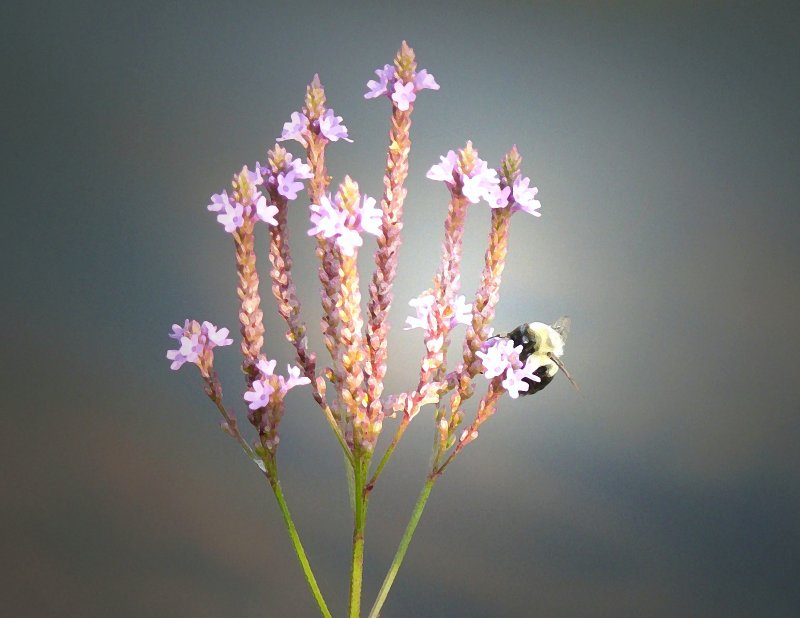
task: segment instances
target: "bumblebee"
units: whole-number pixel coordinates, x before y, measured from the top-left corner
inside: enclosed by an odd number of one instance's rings
[[[540,322],[523,323],[507,334],[497,336],[511,340],[515,347],[522,346],[522,350],[519,355],[520,361],[526,363],[532,356],[540,365],[534,373],[541,380],[537,382],[529,378],[523,379],[529,386],[528,392],[521,392],[520,395],[529,395],[540,391],[550,383],[560,369],[575,388],[579,391],[578,385],[566,369],[561,359],[564,352],[564,344],[570,329],[571,319],[565,316],[558,318],[551,326]]]

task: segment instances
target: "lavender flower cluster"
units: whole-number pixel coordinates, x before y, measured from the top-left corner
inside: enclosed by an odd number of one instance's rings
[[[431,486],[466,444],[477,438],[479,424],[493,414],[499,396],[505,392],[514,398],[529,388],[526,379],[536,381],[537,361],[520,362],[520,351],[506,338],[491,338],[491,328],[508,248],[510,216],[517,211],[540,217],[537,189],[521,171],[521,158],[514,146],[495,169],[479,157],[471,142],[446,154],[427,171],[427,178],[444,183],[450,195],[445,220],[441,262],[431,287],[409,302],[416,315],[406,318],[406,330],[422,329],[424,346],[417,385],[405,393],[383,395],[388,353],[389,314],[399,249],[410,145],[411,116],[420,91],[440,89],[436,79],[425,69],[417,70],[414,52],[404,42],[394,61],[375,71],[378,79],[368,81],[365,99],[387,98],[392,107],[383,194],[380,200],[360,193],[357,182],[346,176],[336,190],[331,190],[325,160],[329,143],[352,140],[342,118],[326,105],[325,91],[316,75],[308,87],[303,108],[292,113],[263,165],[245,166],[232,177],[231,189],[213,194],[208,208],[234,241],[247,419],[259,434],[252,446],[241,434],[235,415],[223,402],[221,385],[213,366],[213,348],[232,344],[228,329],[187,319],[183,326],[175,324],[170,335],[179,345],[166,353],[174,371],[189,362],[199,366],[206,392],[223,416],[223,429],[234,437],[267,476],[289,526],[291,521],[278,483],[276,454],[285,395],[296,386],[309,385],[344,453],[354,487],[355,530],[363,534],[368,496],[409,423],[426,404],[436,404],[434,420],[438,435],[428,480]],[[322,336],[331,360],[328,367],[317,367],[317,354],[310,350],[292,272],[287,212],[305,186],[308,194],[310,227],[305,233],[315,239],[319,267]],[[276,363],[262,352],[265,338],[254,237],[261,229],[268,233],[271,289],[287,327],[286,337],[295,349],[297,365],[288,365],[285,376],[275,373]],[[469,207],[482,201],[490,205],[492,216],[480,285],[471,303],[460,292],[464,223]],[[357,259],[366,234],[376,238],[375,269],[370,283],[367,315],[362,315]],[[481,373],[490,382],[471,425],[462,431],[464,403],[473,395],[475,378]],[[402,413],[392,441],[373,472],[370,467],[385,417]],[[468,327],[459,363],[448,373],[447,360],[452,330],[461,324]],[[351,596],[351,617],[360,600],[360,560],[355,534]],[[292,534],[295,549],[324,616],[327,611],[298,538]],[[304,150],[304,157],[290,154],[279,142],[296,141]],[[380,595],[372,614],[376,615],[382,602]]]

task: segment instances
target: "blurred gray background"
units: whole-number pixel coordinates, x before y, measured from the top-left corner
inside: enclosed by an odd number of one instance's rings
[[[204,206],[243,164],[262,160],[317,71],[356,143],[332,143],[328,156],[335,183],[349,172],[367,194],[380,195],[390,104],[362,99],[366,83],[406,38],[442,89],[420,93],[415,107],[406,224],[390,343],[389,391],[404,390],[415,382],[421,333],[402,331],[408,300],[429,284],[437,262],[447,190],[423,176],[440,155],[470,139],[492,166],[515,143],[542,201],[542,219],[515,215],[497,329],[569,313],[574,321],[565,359],[583,388],[582,398],[561,378],[536,397],[503,401],[499,412],[437,485],[383,614],[388,617],[581,616],[800,616],[800,463],[798,405],[799,200],[798,13],[787,5],[710,2],[196,3],[10,3],[0,6],[3,203],[2,246],[2,464],[0,614],[10,617],[318,616],[289,544],[276,503],[255,469],[221,431],[193,367],[171,373],[165,356],[171,324],[193,316],[237,329],[233,244]],[[347,594],[350,524],[341,456],[309,393],[291,393],[280,453],[283,486],[333,614],[343,616]],[[430,410],[416,418],[374,495],[369,514],[364,603],[371,605],[425,475],[432,432]],[[290,218],[305,318],[316,334],[319,315],[313,246],[305,236],[307,212],[301,198]],[[463,291],[474,292],[483,258],[489,208],[476,205],[468,217]],[[217,354],[228,398],[241,411],[242,380],[234,347]],[[267,352],[284,363],[291,357],[266,284]],[[370,273],[372,240],[362,254],[363,273]]]

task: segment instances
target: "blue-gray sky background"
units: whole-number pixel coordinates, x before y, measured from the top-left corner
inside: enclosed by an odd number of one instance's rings
[[[470,139],[492,166],[515,143],[543,202],[541,219],[514,216],[497,328],[570,314],[574,323],[565,358],[583,388],[580,398],[562,378],[534,398],[504,401],[498,414],[436,487],[384,612],[384,616],[797,616],[800,612],[800,428],[796,322],[800,297],[800,142],[797,10],[777,4],[653,2],[263,3],[10,3],[0,8],[4,198],[2,332],[2,576],[0,614],[21,617],[315,616],[315,611],[271,494],[232,441],[225,437],[191,367],[172,373],[164,356],[171,324],[189,316],[237,327],[233,244],[204,206],[241,165],[263,159],[316,72],[356,143],[331,144],[328,164],[336,182],[349,172],[368,194],[379,195],[388,127],[389,102],[363,100],[365,84],[406,38],[442,90],[421,93],[415,106],[406,223],[390,345],[389,391],[405,389],[415,381],[421,335],[402,331],[407,300],[427,286],[436,268],[447,192],[423,175],[440,155]],[[291,394],[280,452],[284,488],[333,613],[342,616],[346,600],[350,525],[341,457],[309,394]],[[417,417],[374,495],[368,521],[365,604],[371,604],[423,480],[431,437],[430,412]],[[315,327],[319,314],[313,249],[302,199],[291,217],[297,275],[307,321]],[[483,256],[489,209],[476,205],[467,223],[464,290],[474,292]],[[290,354],[266,284],[267,352],[285,362]],[[243,388],[234,347],[217,354],[228,398],[237,402]]]

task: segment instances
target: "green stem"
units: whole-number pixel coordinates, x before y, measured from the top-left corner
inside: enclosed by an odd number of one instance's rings
[[[407,550],[433,486],[437,477],[436,475],[430,475],[427,480],[420,494],[409,522],[407,526],[391,565],[378,594],[374,604],[369,614],[368,618],[377,618],[396,576]]]
[[[354,477],[355,483],[355,500],[353,541],[349,613],[350,618],[359,618],[360,612],[363,571],[364,537],[367,508],[367,500],[365,488],[369,464],[369,458],[362,454],[355,457]]]
[[[274,456],[264,457],[264,462],[267,469],[267,474],[270,484],[281,509],[286,526],[297,556],[306,577],[309,586],[323,616],[327,618],[332,618],[315,578],[289,511],[277,474],[277,466]]]
[[[373,475],[366,486],[367,493],[371,492],[377,480],[407,428],[410,421],[409,417],[404,416],[395,434],[391,443],[385,452]]]

